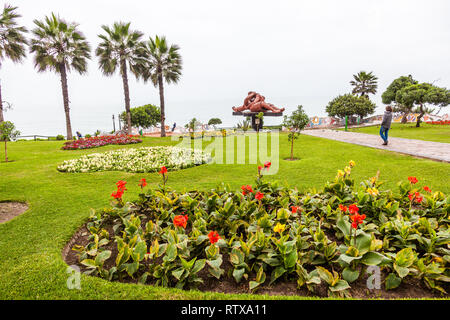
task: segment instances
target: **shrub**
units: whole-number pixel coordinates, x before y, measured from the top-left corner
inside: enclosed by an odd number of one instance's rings
[[[132,278],[139,282],[181,288],[198,286],[207,275],[218,280],[232,279],[238,283],[246,283],[252,292],[262,285],[282,281],[295,281],[299,287],[305,287],[314,292],[319,284],[324,283],[330,296],[348,296],[353,282],[362,278],[367,266],[380,266],[386,276],[385,290],[395,289],[405,278],[414,277],[420,279],[431,289],[445,293],[444,285],[450,281],[448,264],[450,236],[448,225],[450,199],[439,191],[417,187],[417,179],[410,177],[409,181],[400,183],[398,193],[379,190],[381,183],[376,176],[364,181],[356,188],[351,175],[353,161],[320,191],[314,190],[304,193],[273,183],[263,182],[262,171],[270,169],[270,161],[259,167],[255,185],[242,185],[241,192],[236,192],[224,185],[209,191],[175,192],[166,187],[167,173],[161,169],[163,184],[159,188],[140,193],[138,200],[130,203],[123,200],[126,182],[118,181],[111,208],[93,212],[87,225],[90,235],[88,245],[75,247],[86,272],[98,275],[110,280]],[[113,266],[109,268],[102,267],[108,258]],[[112,258],[111,241],[117,249]]]
[[[62,135],[57,135],[56,138],[56,140],[60,141],[65,139],[66,138]]]
[[[94,148],[106,145],[121,145],[141,143],[143,141],[130,135],[113,135],[111,136],[103,136],[80,139],[71,141],[67,141],[61,149],[66,150],[70,150],[85,149]]]

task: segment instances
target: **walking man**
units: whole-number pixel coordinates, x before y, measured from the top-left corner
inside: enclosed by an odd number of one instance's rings
[[[387,106],[385,111],[383,117],[380,129],[380,135],[384,142],[383,141],[383,145],[388,145],[388,132],[390,128],[392,120],[392,108],[389,106]]]

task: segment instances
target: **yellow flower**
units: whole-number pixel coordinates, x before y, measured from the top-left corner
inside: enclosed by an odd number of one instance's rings
[[[344,170],[347,175],[350,175],[351,171],[351,167],[347,166],[346,166]]]
[[[433,257],[432,261],[434,261],[438,263],[443,263],[443,259],[439,257]]]
[[[379,192],[376,188],[368,188],[367,191],[370,195],[375,196],[376,196],[380,193]]]
[[[354,167],[355,166],[355,162],[352,160],[350,160],[349,163],[350,167]]]
[[[377,177],[374,177],[370,178],[370,181],[373,186],[376,182],[377,180]]]
[[[285,229],[285,224],[283,224],[277,223],[277,224],[274,228],[274,232],[280,233],[281,234]]]
[[[338,170],[338,172],[337,176],[339,177],[343,177],[344,176],[344,172],[342,170]]]

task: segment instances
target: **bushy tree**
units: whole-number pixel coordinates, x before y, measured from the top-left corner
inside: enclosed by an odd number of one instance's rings
[[[17,24],[16,19],[20,17],[16,12],[17,7],[13,7],[7,4],[5,4],[3,11],[0,16],[0,68],[4,59],[7,58],[14,62],[21,62],[26,55],[26,49],[27,41],[24,35],[27,31],[26,28]],[[0,123],[5,120],[3,114],[4,108],[4,101],[2,101],[1,86],[0,87]]]
[[[418,84],[418,81],[414,80],[412,76],[408,75],[409,76],[402,76],[392,81],[392,82],[382,94],[382,102],[385,104],[393,104],[393,111],[402,113],[403,115],[401,123],[407,123],[407,114],[412,111],[412,105],[407,105],[400,103],[397,97],[397,93],[402,89],[406,87],[414,84]]]
[[[8,121],[4,121],[0,123],[0,141],[4,141],[5,158],[5,162],[8,162],[7,149],[7,142],[15,139],[20,135],[20,131],[16,130],[15,126],[12,122]]]
[[[131,124],[133,127],[148,128],[157,125],[160,121],[160,109],[156,106],[149,104],[137,107],[135,107],[130,109],[131,115]],[[127,123],[127,114],[128,113],[124,112],[120,115],[120,119],[125,123]]]
[[[74,70],[81,74],[87,73],[87,60],[90,59],[90,47],[84,36],[78,29],[78,24],[74,23],[69,23],[52,13],[51,16],[47,16],[43,21],[39,20],[33,20],[36,27],[32,32],[34,37],[31,41],[31,52],[35,53],[34,62],[38,72],[48,71],[53,71],[60,75],[61,81],[64,108],[66,120],[67,139],[72,140],[72,130],[70,116],[69,100],[67,76],[68,72]]]
[[[349,82],[354,87],[352,91],[353,94],[363,96],[367,98],[369,94],[375,94],[377,91],[377,82],[378,78],[371,72],[368,73],[364,71],[362,71],[352,77],[355,79]]]
[[[405,87],[398,91],[396,95],[396,98],[401,104],[409,106],[414,106],[417,108],[413,111],[420,113],[417,118],[416,127],[420,127],[421,120],[423,116],[427,110],[426,104],[440,107],[444,107],[450,104],[450,90],[444,88],[438,87],[428,83],[421,83],[417,84],[413,84]]]
[[[221,119],[217,118],[212,118],[208,121],[208,125],[210,125],[214,126],[215,129],[216,125],[218,125],[222,124],[222,123]]]
[[[288,141],[292,142],[291,143],[291,160],[293,160],[294,140],[297,139],[300,134],[300,131],[304,129],[308,125],[309,121],[309,117],[307,115],[304,111],[302,105],[299,105],[296,110],[292,112],[292,113],[289,117],[285,115],[284,118],[283,125],[289,129]]]
[[[346,95],[341,95],[335,98],[327,105],[326,110],[329,116],[333,117],[336,116],[340,118],[344,118],[347,116],[357,115],[362,118],[370,114],[374,113],[376,106],[374,103],[364,96],[356,96],[352,94],[344,94]]]

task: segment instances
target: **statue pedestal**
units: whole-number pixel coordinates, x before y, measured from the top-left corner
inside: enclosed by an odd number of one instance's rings
[[[252,121],[252,128],[256,131],[258,131],[262,129],[263,123],[264,122],[260,121],[257,123],[259,119],[255,117],[261,112],[233,112],[232,115],[234,116],[238,116],[251,117]],[[264,112],[264,117],[270,116],[277,117],[281,116],[284,114],[281,112],[276,113],[274,112]]]

